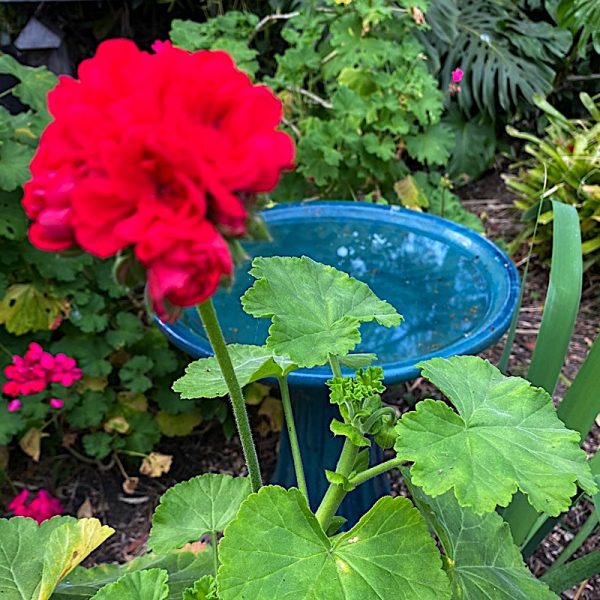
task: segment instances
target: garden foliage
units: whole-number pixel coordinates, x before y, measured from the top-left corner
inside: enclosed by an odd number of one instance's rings
[[[424,209],[480,229],[479,221],[462,208],[458,199],[450,190],[450,182],[436,172],[447,165],[454,142],[454,133],[441,120],[445,96],[428,68],[424,47],[415,34],[424,26],[420,16],[409,8],[410,3],[396,3],[385,0],[356,0],[345,4],[305,2],[285,20],[277,34],[271,31],[268,43],[262,41],[258,17],[248,13],[231,11],[202,23],[174,20],[170,36],[175,44],[188,50],[224,49],[232,53],[240,67],[275,90],[284,104],[284,128],[295,138],[297,146],[296,170],[284,176],[273,197],[277,201],[317,198],[399,202],[411,208]],[[429,201],[432,195],[445,196],[443,203]],[[266,28],[279,21],[275,19],[260,26]]]
[[[525,141],[524,150],[530,157],[514,165],[515,173],[505,177],[507,185],[520,195],[516,205],[522,212],[526,226],[522,234],[515,242],[515,245],[532,236],[537,221],[537,230],[535,239],[536,249],[544,256],[548,256],[552,237],[553,211],[549,199],[554,198],[577,209],[581,227],[584,268],[595,266],[600,259],[600,147],[598,142],[600,138],[600,101],[582,92],[580,101],[589,113],[586,119],[568,119],[543,98],[536,95],[534,102],[547,118],[548,124],[542,137],[508,128],[510,134]]]
[[[151,552],[127,565],[78,568],[65,577],[75,563],[64,550],[30,564],[17,560],[20,544],[29,549],[55,528],[71,536],[72,520],[56,517],[40,525],[20,518],[0,522],[4,535],[0,537],[0,591],[10,600],[19,598],[14,591],[23,577],[29,577],[29,587],[41,586],[59,600],[70,598],[104,600],[135,598],[233,600],[247,597],[256,600],[279,598],[350,600],[378,599],[478,599],[547,600],[562,590],[560,581],[554,581],[552,590],[529,572],[497,507],[506,505],[519,488],[533,507],[553,516],[567,510],[578,486],[590,494],[598,491],[577,432],[568,430],[558,418],[550,394],[520,378],[506,376],[479,357],[436,358],[422,363],[422,375],[445,394],[447,401],[425,399],[399,419],[394,413],[392,427],[396,458],[380,465],[369,465],[358,449],[374,429],[358,426],[390,415],[380,402],[382,369],[362,368],[353,376],[341,376],[338,361],[351,355],[360,338],[359,329],[367,314],[384,326],[398,325],[400,318],[392,306],[374,296],[367,286],[332,268],[306,259],[276,257],[255,259],[253,274],[257,280],[244,297],[244,309],[275,324],[260,357],[256,347],[236,346],[237,363],[245,352],[255,374],[248,369],[242,380],[277,375],[301,365],[330,363],[335,377],[329,382],[331,401],[340,407],[340,421],[332,421],[332,431],[346,440],[335,472],[329,473],[330,487],[319,507],[313,514],[302,491],[267,485],[252,494],[249,478],[209,474],[196,477],[167,490],[155,512],[148,544]],[[335,514],[345,494],[371,477],[399,466],[414,499],[382,497],[354,526],[341,533]],[[201,395],[216,385],[210,358],[194,362],[176,388]],[[296,298],[288,288],[290,274],[296,272],[307,291],[307,298]],[[98,531],[89,539],[73,534],[70,544],[91,549],[105,533]],[[211,547],[192,554],[189,549],[204,535]],[[283,364],[279,356],[294,344],[294,359]],[[316,293],[330,286],[331,296]],[[305,320],[307,312],[323,317]]]
[[[9,413],[5,402],[0,405],[0,445],[5,445],[31,431],[39,432],[56,418],[62,431],[80,432],[83,453],[102,460],[114,450],[148,453],[163,433],[168,435],[187,434],[204,418],[217,418],[231,428],[226,406],[218,401],[203,404],[203,414],[193,403],[183,402],[169,389],[171,380],[183,368],[182,356],[169,348],[166,339],[147,321],[145,304],[142,297],[115,283],[112,261],[100,260],[85,254],[60,254],[43,252],[33,247],[27,239],[27,219],[21,206],[22,186],[29,177],[28,165],[35,151],[40,134],[49,121],[46,105],[46,94],[56,83],[56,77],[45,69],[24,67],[7,55],[0,56],[0,72],[13,75],[18,81],[11,91],[25,106],[17,115],[0,106],[0,245],[0,366],[9,365],[13,354],[21,354],[32,340],[40,341],[52,353],[64,353],[75,358],[85,376],[73,387],[52,386],[52,395],[65,403],[58,413],[45,402],[47,394],[28,395],[21,411]]]

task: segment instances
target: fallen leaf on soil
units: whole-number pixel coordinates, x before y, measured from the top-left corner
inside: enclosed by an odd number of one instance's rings
[[[76,515],[78,519],[88,518],[92,518],[94,516],[94,512],[93,507],[89,498],[88,497],[81,505],[78,510]]]
[[[23,452],[32,458],[35,462],[39,462],[41,451],[41,441],[44,437],[48,437],[50,435],[36,428],[32,428],[19,440],[19,445]]]
[[[140,470],[140,474],[155,478],[159,477],[165,473],[168,473],[171,467],[173,458],[171,455],[166,455],[156,452],[152,452],[144,458]]]
[[[269,396],[263,400],[258,411],[258,414],[267,417],[271,431],[276,432],[280,432],[283,425],[283,413],[281,401],[279,399]]]
[[[122,487],[123,491],[127,494],[134,494],[139,484],[139,477],[128,477],[123,481]]]
[[[72,446],[76,441],[78,436],[76,432],[70,432],[72,433],[67,433],[63,435],[62,441],[62,445],[64,448],[68,448]]]
[[[270,390],[270,386],[265,385],[257,382],[254,382],[247,385],[244,389],[244,395],[245,401],[247,405],[257,405],[261,403],[265,397],[269,394]]]

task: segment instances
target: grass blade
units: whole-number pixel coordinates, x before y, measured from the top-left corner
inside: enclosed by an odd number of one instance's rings
[[[575,208],[553,200],[554,215],[552,264],[548,291],[538,337],[528,373],[528,378],[532,384],[546,389],[548,393],[553,394],[565,359],[580,303],[583,271],[581,248],[581,237],[578,214]],[[534,524],[539,523],[539,515],[529,504],[524,496],[518,493],[503,514],[504,519],[509,523],[515,543],[521,547],[529,537]]]
[[[563,565],[560,569],[551,572],[549,571],[542,576],[541,580],[549,586],[551,590],[558,594],[599,573],[600,573],[600,549],[589,554]]]
[[[549,394],[553,394],[565,359],[577,316],[581,297],[583,270],[579,216],[575,208],[557,201],[553,201],[554,218],[552,262],[549,285],[541,324],[527,377],[532,384],[544,388]]]

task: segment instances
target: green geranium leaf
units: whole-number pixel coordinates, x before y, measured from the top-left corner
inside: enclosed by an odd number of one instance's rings
[[[214,566],[211,552],[204,550],[196,554],[189,552],[183,552],[179,551],[159,556],[152,553],[139,557],[128,563],[122,564],[107,564],[86,569],[82,567],[76,568],[65,581],[61,582],[51,600],[88,600],[102,587],[116,581],[125,574],[148,569],[162,569],[168,572],[169,593],[166,600],[181,600],[183,592],[201,577],[213,572]]]
[[[368,367],[377,359],[376,355],[372,353],[357,353],[355,354],[349,354],[345,356],[340,358],[340,364],[350,369],[356,370]]]
[[[18,97],[24,103],[28,105],[33,109],[47,116],[47,106],[46,99],[48,92],[57,84],[57,77],[49,70],[45,67],[33,67],[24,66],[12,57],[4,53],[0,58],[0,73],[8,73],[18,78],[21,81],[11,89],[11,93]]]
[[[22,240],[26,237],[28,221],[20,202],[23,193],[19,190],[10,192],[0,189],[0,212],[2,215],[0,222],[0,236],[12,240]]]
[[[29,164],[35,150],[29,146],[13,140],[0,141],[0,187],[10,193],[15,190],[30,178]]]
[[[266,344],[274,353],[287,356],[300,367],[312,367],[325,364],[330,354],[342,356],[353,350],[360,341],[359,327],[361,322],[376,321],[387,328],[400,325],[401,317],[391,305],[377,298],[367,285],[332,267],[318,263],[307,257],[280,257],[262,258],[255,258],[250,272],[258,281],[241,297],[244,311],[256,317],[272,317],[272,322]]]
[[[71,572],[80,562],[114,532],[110,527],[102,526],[97,519],[85,519],[77,520],[67,517],[56,517],[38,524],[32,519],[17,517],[10,519],[0,519],[0,596],[4,600],[47,600],[52,594],[58,582]]]
[[[165,600],[169,595],[168,574],[166,570],[158,569],[150,569],[148,570],[135,572],[124,575],[114,583],[108,585],[98,591],[92,598],[92,600]]]
[[[442,543],[448,559],[446,572],[450,578],[454,598],[468,600],[479,600],[483,598],[491,600],[552,600],[557,598],[546,585],[536,579],[524,564],[522,555],[512,539],[509,526],[495,511],[480,517],[470,509],[460,507],[451,491],[434,499],[425,495],[405,478],[409,486],[413,499],[426,517]]]
[[[235,478],[227,475],[205,474],[176,485],[169,489],[162,497],[153,517],[151,530],[147,547],[158,553],[164,553],[182,546],[186,543],[197,541],[204,534],[223,531],[227,525],[234,517],[241,503],[252,492],[248,478]]]
[[[194,586],[185,590],[183,596],[183,600],[218,600],[215,578],[211,576],[207,575],[198,580]]]
[[[369,447],[372,443],[363,435],[362,435],[359,429],[350,423],[345,423],[341,422],[336,419],[333,419],[330,425],[330,429],[333,434],[337,436],[344,436],[350,439],[353,444],[359,447]]]
[[[156,416],[157,425],[163,435],[170,437],[181,437],[189,435],[203,420],[202,412],[197,407],[189,411],[174,415],[164,411],[160,411]]]
[[[130,313],[124,312],[118,312],[116,319],[116,329],[106,332],[106,341],[115,349],[121,348],[125,346],[134,344],[142,339],[144,332],[143,324],[138,317]]]
[[[576,481],[588,492],[595,493],[596,486],[587,463],[585,454],[579,447],[579,434],[566,428],[558,418],[550,397],[543,389],[534,387],[524,379],[504,376],[490,363],[480,358],[463,356],[448,359],[436,358],[421,364],[423,375],[441,390],[458,410],[458,415],[441,401],[427,400],[417,403],[416,410],[405,414],[397,425],[398,438],[395,447],[399,458],[415,462],[410,472],[413,483],[421,487],[428,495],[437,496],[453,488],[460,505],[471,507],[478,513],[491,512],[497,505],[506,506],[518,488],[527,495],[530,503],[538,510],[554,516],[567,509],[576,490]]]
[[[284,375],[297,368],[290,360],[280,357],[274,356],[272,351],[263,346],[232,344],[227,346],[236,375],[240,386],[244,386],[252,382],[268,377],[274,377]],[[173,384],[173,390],[181,394],[182,398],[188,399],[221,397],[229,393],[219,365],[215,357],[210,357],[197,360],[189,364],[184,375]]]
[[[285,490],[276,486],[268,486],[253,494],[243,503],[237,516],[227,528],[220,544],[221,567],[218,574],[219,595],[222,600],[292,598],[300,600],[364,600],[371,597],[386,600],[442,600],[450,597],[448,580],[441,568],[440,556],[420,514],[406,498],[381,498],[351,530],[332,539],[327,537],[311,512],[303,495],[296,489]]]
[[[447,165],[452,150],[454,146],[454,131],[445,123],[438,123],[428,127],[424,132],[414,136],[407,136],[405,139],[406,147],[409,154],[420,162],[429,165]]]

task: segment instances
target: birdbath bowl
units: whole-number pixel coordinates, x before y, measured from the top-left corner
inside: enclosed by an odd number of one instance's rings
[[[405,319],[399,327],[388,329],[374,323],[361,325],[362,340],[355,352],[374,352],[385,372],[385,383],[389,385],[415,378],[419,373],[416,364],[429,358],[478,353],[495,343],[507,329],[517,301],[519,286],[518,274],[511,260],[493,243],[471,230],[439,217],[390,206],[341,201],[285,203],[262,213],[274,239],[270,242],[256,242],[244,244],[249,256],[307,256],[319,262],[331,265],[368,284],[376,295],[392,304]],[[343,442],[330,433],[329,425],[339,409],[329,403],[325,383],[332,375],[328,367],[299,370],[290,374],[289,382],[312,508],[316,508],[327,486],[324,469],[334,470]],[[214,302],[228,343],[263,344],[267,337],[270,320],[253,318],[242,311],[240,297],[254,280],[248,273],[250,262],[237,269],[234,288],[216,293]],[[170,340],[194,358],[210,356],[212,352],[196,310],[188,308],[176,323],[166,324],[157,319],[158,325]],[[389,491],[387,479],[383,476],[366,482],[348,495],[340,511],[352,524],[378,499]],[[278,459],[272,482],[288,487],[296,485],[288,438],[283,428]],[[371,449],[371,465],[381,460],[381,453],[374,443]]]

